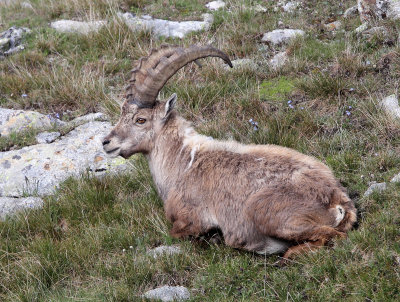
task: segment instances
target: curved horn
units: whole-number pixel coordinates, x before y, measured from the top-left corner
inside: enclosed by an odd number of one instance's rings
[[[144,57],[140,58],[137,65],[132,71],[132,75],[126,90],[126,97],[129,103],[134,103],[143,108],[151,108],[153,107],[159,92],[168,80],[181,68],[191,62],[201,58],[210,57],[220,57],[232,68],[232,64],[228,56],[221,51],[211,46],[191,46],[188,48],[183,48],[176,46],[163,45],[157,50],[153,49],[148,57]]]

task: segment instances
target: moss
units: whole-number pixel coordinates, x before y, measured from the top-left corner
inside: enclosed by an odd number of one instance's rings
[[[294,84],[292,80],[284,76],[279,78],[262,82],[259,89],[260,99],[265,100],[281,101],[285,99],[294,89]]]

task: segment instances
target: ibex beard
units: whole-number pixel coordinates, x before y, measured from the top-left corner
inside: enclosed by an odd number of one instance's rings
[[[163,201],[167,219],[173,224],[170,234],[177,238],[201,235],[215,229],[220,230],[227,245],[263,254],[284,253],[284,258],[291,258],[295,255],[326,245],[333,237],[344,237],[356,220],[356,210],[353,203],[328,167],[316,159],[291,149],[274,145],[244,145],[234,141],[219,141],[199,134],[192,128],[191,123],[180,117],[174,109],[177,97],[174,93],[165,103],[157,100],[158,93],[170,77],[189,62],[211,56],[221,58],[232,67],[230,60],[226,54],[210,46],[192,46],[188,48],[164,45],[158,50],[153,50],[149,56],[140,59],[128,86],[120,120],[103,142],[104,149],[108,154],[127,158],[136,153],[142,153],[146,156],[157,190]]]

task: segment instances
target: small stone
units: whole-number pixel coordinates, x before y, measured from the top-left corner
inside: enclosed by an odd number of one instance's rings
[[[299,2],[295,1],[290,1],[292,2],[287,2],[287,3],[281,6],[284,12],[291,13],[292,13],[297,9],[300,4]]]
[[[268,11],[267,8],[266,8],[263,6],[259,4],[257,4],[254,8],[253,7],[254,11],[261,13],[266,13]]]
[[[343,17],[345,18],[349,18],[353,16],[356,16],[358,13],[358,6],[356,5],[354,6],[353,6],[349,8],[344,12]]]
[[[400,183],[400,173],[398,174],[391,179],[390,182],[393,183]]]
[[[32,9],[33,11],[33,7],[30,2],[24,1],[26,2],[23,2],[21,3],[21,7],[27,9]]]
[[[372,183],[369,187],[364,194],[364,197],[368,197],[370,195],[374,192],[382,192],[387,189],[387,184],[383,182],[384,183]]]
[[[148,291],[144,294],[144,297],[148,299],[159,300],[163,302],[167,302],[176,300],[177,301],[181,301],[190,299],[190,293],[188,289],[182,286],[163,286],[158,288]]]
[[[356,28],[355,31],[357,33],[361,33],[366,30],[368,29],[368,23],[363,23],[363,24]]]
[[[182,253],[181,249],[178,245],[175,245],[171,246],[160,246],[148,251],[147,254],[148,255],[152,256],[153,258],[157,258],[164,255],[168,255],[169,256]]]
[[[43,133],[39,133],[36,137],[37,142],[40,144],[48,144],[54,142],[57,138],[61,136],[62,135],[58,132],[41,132]]]
[[[10,27],[9,29],[1,33],[0,34],[0,55],[1,57],[6,56],[8,56],[16,53],[24,49],[24,47],[21,43],[24,35],[30,32],[31,31],[27,28],[21,27]]]
[[[14,198],[12,197],[0,197],[0,220],[4,220],[6,217],[16,213],[16,212],[21,211],[27,209],[31,209],[38,208],[42,207],[44,202],[41,198],[37,197]]]
[[[19,132],[28,130],[33,129],[42,129],[44,130],[52,128],[55,125],[62,125],[65,123],[59,120],[53,119],[50,116],[44,115],[34,111],[28,111],[0,108],[0,132],[1,136],[7,136],[14,132]]]
[[[213,1],[206,4],[206,7],[210,10],[215,11],[220,9],[221,8],[225,7],[226,3],[220,0],[216,1]]]
[[[278,45],[285,44],[294,39],[295,37],[300,36],[304,36],[305,34],[306,33],[302,30],[294,29],[276,29],[263,35],[262,41],[270,43],[274,45]]]
[[[223,65],[226,70],[248,69],[253,69],[253,70],[258,68],[258,66],[252,59],[244,58],[242,59],[237,59],[232,61],[233,68],[230,68],[229,65],[225,64]]]
[[[108,116],[103,113],[99,112],[97,113],[92,113],[82,116],[76,118],[69,122],[70,125],[74,125],[77,126],[88,122],[97,121],[109,121],[109,120]]]
[[[272,59],[270,59],[269,63],[272,69],[278,69],[284,66],[288,60],[289,59],[286,51],[285,51],[277,53]]]
[[[342,27],[342,23],[339,21],[334,21],[336,22],[332,22],[324,25],[325,29],[329,31],[334,31],[340,29]]]
[[[396,95],[393,94],[385,98],[380,102],[381,106],[383,109],[387,114],[388,115],[395,119],[400,119],[400,109],[399,102],[396,96]]]
[[[96,32],[100,30],[105,24],[106,26],[106,21],[91,21],[87,22],[68,20],[58,20],[60,21],[55,21],[50,24],[51,27],[57,31],[63,33],[79,33],[85,35],[86,35],[92,32]]]

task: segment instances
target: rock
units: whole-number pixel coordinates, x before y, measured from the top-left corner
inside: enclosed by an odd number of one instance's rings
[[[336,22],[332,22],[324,25],[325,29],[329,31],[334,31],[340,29],[342,27],[342,23],[339,21],[334,21]]]
[[[224,69],[228,70],[247,69],[253,69],[253,70],[258,68],[258,66],[252,59],[242,58],[244,59],[240,59],[232,60],[232,62],[233,68],[230,68],[230,66],[226,64],[223,63]]]
[[[161,256],[166,255],[171,256],[169,255],[179,254],[182,252],[180,247],[178,245],[174,245],[172,246],[160,246],[153,249],[147,252],[147,254],[155,258],[157,258]]]
[[[144,297],[148,299],[156,299],[160,300],[164,302],[177,300],[178,301],[188,300],[190,297],[190,293],[188,289],[182,286],[163,286],[158,288],[148,291],[144,294]]]
[[[82,124],[85,123],[93,121],[107,121],[109,120],[107,116],[103,113],[99,113],[92,113],[82,116],[76,118],[69,122],[69,124],[72,124],[77,126]]]
[[[54,142],[57,138],[61,136],[62,135],[58,132],[41,132],[43,133],[39,133],[36,137],[37,142],[40,144],[48,144]]]
[[[364,197],[368,197],[370,195],[374,192],[382,192],[387,189],[387,185],[384,181],[383,183],[372,183],[369,187],[364,194]]]
[[[92,32],[96,32],[100,30],[105,24],[106,26],[106,21],[91,21],[85,22],[81,21],[65,20],[58,20],[60,21],[55,21],[50,24],[51,27],[57,31],[63,33],[77,33],[81,34],[86,35]]]
[[[368,29],[368,23],[363,23],[363,24],[356,28],[354,31],[359,34],[363,32]]]
[[[384,111],[390,116],[395,119],[400,119],[400,108],[398,100],[396,96],[397,95],[390,95],[382,100],[380,103]]]
[[[64,125],[65,123],[48,115],[44,115],[37,112],[31,111],[16,110],[10,109],[0,108],[0,136],[7,136],[13,132],[19,132],[32,129],[48,129],[58,125]]]
[[[33,11],[33,7],[30,2],[24,1],[26,2],[23,2],[21,3],[21,7],[27,9],[32,9]]]
[[[400,173],[398,174],[391,179],[390,182],[393,183],[400,183]]]
[[[282,8],[284,12],[292,13],[297,9],[300,4],[299,2],[295,1],[290,1],[286,3],[281,6],[281,8]]]
[[[112,128],[111,124],[107,122],[98,122],[96,121],[87,123],[78,127],[53,143],[47,144],[41,144],[25,147],[19,150],[0,152],[0,196],[20,197],[24,194],[36,194],[40,196],[50,194],[52,194],[59,184],[69,177],[77,177],[89,170],[97,176],[101,176],[107,173],[113,173],[123,171],[130,169],[129,163],[120,157],[112,159],[108,158],[103,150],[101,140]]]
[[[253,7],[254,11],[262,13],[265,13],[269,10],[263,6],[259,4],[257,4],[257,5]]]
[[[219,9],[225,7],[226,3],[220,0],[217,1],[213,1],[206,4],[206,7],[210,10],[214,11]]]
[[[134,31],[141,30],[150,30],[155,36],[160,37],[162,36],[167,37],[171,37],[184,38],[188,34],[192,32],[209,29],[213,21],[212,15],[208,14],[203,14],[204,21],[184,21],[180,22],[176,21],[171,21],[159,19],[155,19],[148,15],[144,15],[139,17],[128,12],[124,14],[118,13],[119,17],[125,22],[130,29]]]
[[[271,60],[270,58],[269,64],[272,69],[278,69],[284,66],[288,60],[288,56],[285,50],[276,54]]]
[[[358,0],[358,9],[360,16],[362,22],[368,22],[372,21],[376,19],[382,19],[389,18],[395,20],[400,18],[400,0]]]
[[[358,6],[356,5],[354,6],[353,6],[349,8],[344,12],[343,17],[345,18],[349,18],[357,15],[358,13]]]
[[[294,29],[277,29],[270,32],[264,34],[261,41],[270,43],[274,45],[279,45],[288,43],[289,41],[293,39],[297,36],[304,36],[305,34],[306,33],[302,30]]]
[[[7,30],[1,33],[0,34],[0,56],[5,56],[9,55],[14,54],[24,49],[24,47],[21,43],[24,35],[30,32],[31,32],[30,29],[22,27],[12,27]]]
[[[20,211],[26,209],[31,209],[38,208],[42,207],[44,202],[41,198],[37,197],[14,198],[6,197],[0,197],[0,220],[4,220],[7,216],[14,214],[18,211]]]

